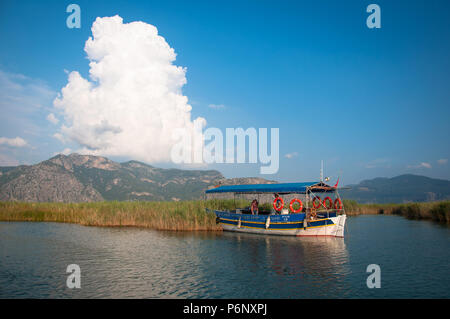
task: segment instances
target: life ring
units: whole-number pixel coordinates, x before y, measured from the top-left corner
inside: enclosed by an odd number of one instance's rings
[[[342,210],[343,207],[342,202],[340,198],[336,198],[336,200],[334,202],[334,208],[338,210]]]
[[[316,210],[318,208],[322,205],[321,198],[319,197],[315,197],[313,200],[313,206]],[[316,206],[316,200],[320,201],[319,202]]]
[[[303,205],[301,200],[296,198],[294,198],[290,203],[289,207],[292,213],[297,213],[302,211]],[[297,210],[294,210],[293,208],[293,204],[296,202],[298,202],[300,206]]]
[[[323,202],[324,207],[327,209],[332,209],[333,207],[333,202],[331,198],[330,197],[326,197]],[[329,204],[329,205],[326,204],[327,200]]]
[[[273,202],[273,206],[276,211],[281,211],[284,206],[284,202],[282,198],[280,197],[276,197],[278,198],[275,198]],[[281,206],[279,208],[278,205],[279,200],[281,202]]]

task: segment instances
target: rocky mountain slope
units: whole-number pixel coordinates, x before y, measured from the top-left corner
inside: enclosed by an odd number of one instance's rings
[[[161,169],[135,161],[120,163],[115,162],[103,157],[74,154],[68,156],[59,155],[35,165],[0,168],[0,200],[75,202],[86,202],[108,200],[181,200],[198,198],[207,187],[224,178],[220,172],[213,170],[195,170]]]
[[[115,162],[104,157],[74,154],[69,155],[59,155],[35,165],[12,167],[0,167],[0,200],[10,200],[40,202],[88,202],[108,200],[145,200],[154,201],[158,200],[173,201],[203,198],[204,189],[220,184],[241,183],[259,183],[270,182],[260,178],[225,179],[221,173],[215,170],[189,170],[157,168],[137,161],[130,161],[123,163]]]

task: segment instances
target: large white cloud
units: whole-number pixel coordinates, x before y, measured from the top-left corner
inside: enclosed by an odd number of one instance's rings
[[[21,147],[28,146],[28,144],[24,139],[20,137],[12,138],[0,137],[0,145],[6,145],[12,147]]]
[[[149,162],[157,162],[170,161],[170,150],[176,142],[173,138],[174,132],[181,129],[192,133],[195,125],[205,126],[206,122],[202,117],[191,121],[191,107],[181,90],[186,81],[186,69],[173,64],[176,58],[175,52],[158,32],[155,26],[142,22],[124,23],[120,16],[96,18],[92,26],[92,36],[85,42],[85,51],[90,61],[90,79],[85,79],[76,71],[70,72],[67,84],[55,100],[54,105],[64,117],[59,133],[65,138],[80,143],[83,152],[96,155],[117,156],[124,156]]]

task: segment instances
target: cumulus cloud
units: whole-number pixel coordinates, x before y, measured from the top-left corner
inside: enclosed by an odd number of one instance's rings
[[[424,162],[420,163],[420,166],[423,167],[428,168],[432,168],[431,164]]]
[[[56,134],[51,135],[62,143],[65,144],[66,142],[66,140],[64,136],[60,133],[54,133]]]
[[[28,144],[24,139],[20,137],[12,138],[0,137],[0,145],[4,145],[12,147],[24,147],[28,145]]]
[[[448,160],[449,159],[440,159],[436,161],[438,162],[437,163],[441,165],[447,164]]]
[[[430,163],[424,162],[419,163],[421,164],[413,165],[408,165],[407,168],[417,169],[424,168],[431,169],[432,167]]]
[[[47,116],[47,120],[53,124],[55,124],[56,125],[59,121],[55,116],[53,113],[51,113]]]
[[[54,105],[64,117],[59,130],[54,136],[61,140],[67,139],[77,143],[83,148],[77,152],[109,156],[124,156],[149,162],[160,162],[169,161],[171,148],[177,142],[174,138],[176,132],[181,130],[194,133],[195,127],[205,127],[206,121],[201,117],[191,120],[191,107],[188,102],[188,98],[182,94],[182,88],[186,82],[186,68],[174,65],[176,54],[163,37],[159,35],[155,26],[142,22],[124,23],[120,16],[96,18],[92,26],[92,36],[86,41],[84,49],[90,62],[89,68],[90,79],[85,79],[78,71],[69,72],[68,83],[54,101]]]

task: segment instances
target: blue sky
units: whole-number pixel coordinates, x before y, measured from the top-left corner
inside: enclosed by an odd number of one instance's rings
[[[346,184],[376,177],[388,177],[409,173],[450,179],[449,159],[450,38],[449,1],[139,1],[75,1],[81,8],[81,29],[68,29],[65,24],[68,14],[65,10],[70,1],[2,1],[0,5],[0,95],[1,99],[0,138],[22,137],[26,144],[3,143],[0,147],[0,165],[31,164],[44,160],[68,147],[76,149],[74,141],[66,145],[53,137],[58,128],[46,118],[53,111],[52,100],[67,83],[68,71],[77,71],[88,79],[89,62],[83,49],[91,33],[91,25],[97,17],[120,15],[125,23],[140,21],[154,25],[177,54],[175,65],[187,68],[186,76],[187,82],[181,90],[192,106],[192,117],[205,117],[208,127],[257,127],[280,127],[280,168],[277,174],[261,177],[283,181],[316,180],[319,174],[320,160],[325,160],[325,175],[338,176]],[[226,177],[259,176],[259,164],[212,164],[208,168],[219,169]],[[376,2],[381,8],[381,29],[369,29],[366,25],[366,6]],[[156,166],[171,167],[170,163],[152,163]],[[126,156],[108,157],[118,160],[131,159]],[[224,106],[212,109],[211,104]]]

